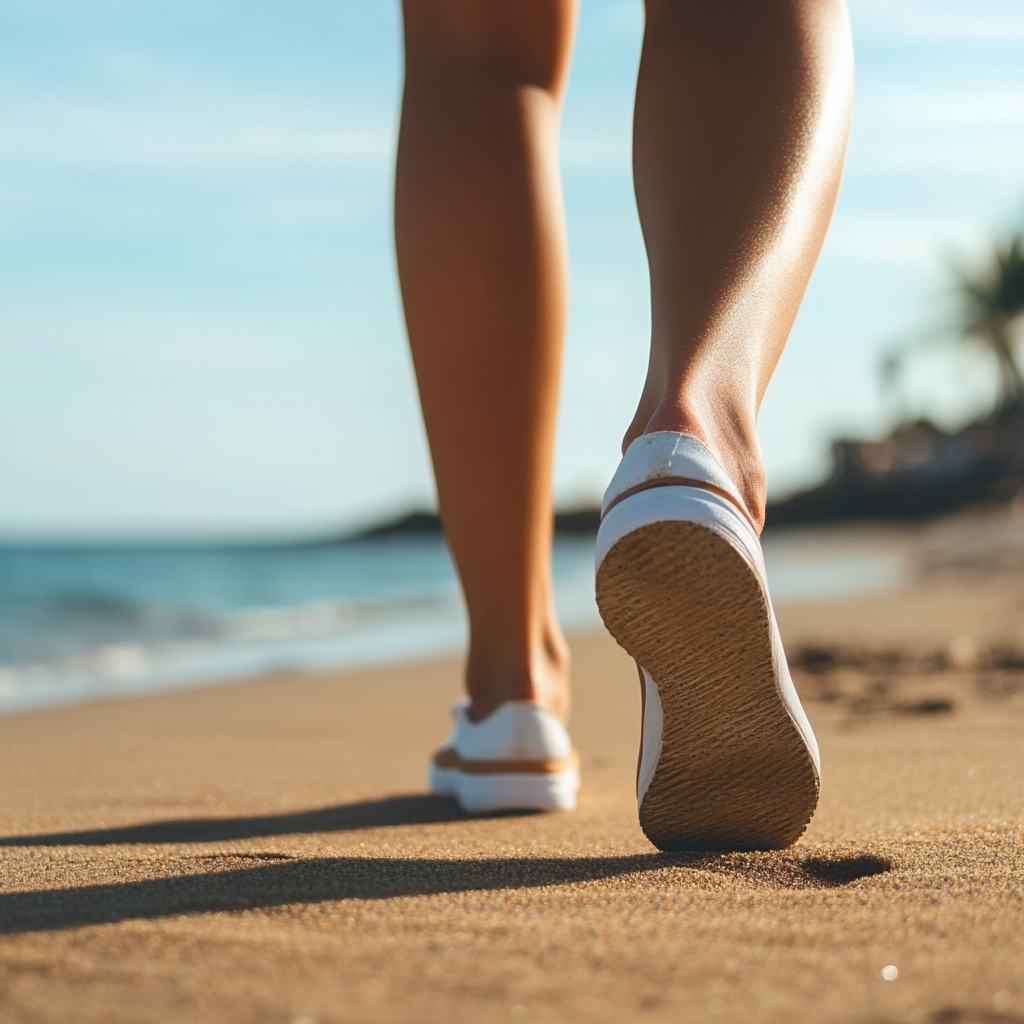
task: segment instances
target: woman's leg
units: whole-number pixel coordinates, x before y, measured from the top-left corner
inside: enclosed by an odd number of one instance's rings
[[[552,518],[551,477],[558,383],[566,304],[566,247],[557,157],[558,124],[576,14],[576,0],[404,0],[406,75],[397,165],[395,217],[398,264],[406,318],[436,479],[441,513],[468,607],[470,630],[467,682],[473,718],[482,718],[508,699],[534,699],[560,715],[568,710],[568,651],[554,612],[550,574]]]
[[[715,453],[736,482],[755,521],[764,522],[765,477],[754,426],[758,408],[786,340],[823,241],[838,190],[847,139],[852,93],[852,51],[844,0],[647,0],[647,23],[637,90],[634,130],[634,172],[637,200],[650,266],[652,313],[652,342],[648,376],[639,407],[624,441],[659,429],[696,435]]]

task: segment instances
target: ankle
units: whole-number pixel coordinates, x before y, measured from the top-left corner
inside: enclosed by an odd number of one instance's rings
[[[639,409],[623,440],[623,451],[639,436],[660,431],[674,431],[687,434],[702,442],[717,458],[738,488],[747,510],[759,531],[763,527],[766,501],[766,480],[762,455],[753,418],[742,410],[728,409],[724,403],[712,406],[674,399],[664,400],[651,411]]]
[[[487,649],[484,645],[471,645],[466,670],[467,691],[470,699],[469,718],[478,722],[509,700],[524,700],[539,704],[560,719],[567,717],[570,707],[570,655],[568,645],[558,626],[547,628],[530,650],[512,654]]]

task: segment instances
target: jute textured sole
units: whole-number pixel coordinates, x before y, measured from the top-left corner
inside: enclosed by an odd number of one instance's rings
[[[615,542],[599,564],[596,587],[599,609],[611,634],[657,683],[664,719],[660,758],[640,808],[640,823],[649,840],[662,850],[733,850],[778,849],[791,845],[805,830],[818,800],[819,777],[806,743],[782,701],[773,654],[773,619],[756,572],[728,541],[708,527],[680,519],[644,524]]]

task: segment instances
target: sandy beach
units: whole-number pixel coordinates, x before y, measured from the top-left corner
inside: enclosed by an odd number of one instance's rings
[[[1024,520],[1011,513],[965,516],[920,529],[822,531],[820,544],[902,544],[912,553],[913,576],[900,590],[782,608],[779,618],[799,688],[820,742],[823,764],[822,802],[803,840],[784,853],[661,855],[637,827],[633,789],[640,704],[633,665],[603,632],[572,636],[576,701],[571,728],[582,757],[584,787],[576,814],[470,819],[424,793],[425,760],[447,731],[447,709],[459,693],[459,658],[368,671],[275,676],[241,683],[19,714],[0,719],[0,1020],[7,1022],[310,1022],[674,1021],[1022,1022],[1024,1007]]]

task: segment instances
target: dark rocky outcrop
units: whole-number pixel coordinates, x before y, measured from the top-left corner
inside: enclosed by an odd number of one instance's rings
[[[974,422],[955,432],[945,432],[926,419],[901,425],[882,441],[840,440],[833,443],[833,472],[824,484],[768,506],[766,521],[768,527],[786,524],[866,519],[922,519],[973,504],[1006,502],[1024,489],[1024,410],[1010,408]]]
[[[425,511],[415,511],[358,533],[358,539],[381,538],[395,536],[439,535],[444,531],[438,513]],[[557,534],[564,535],[583,535],[597,532],[600,518],[600,509],[595,506],[562,511],[556,511],[554,527]]]

